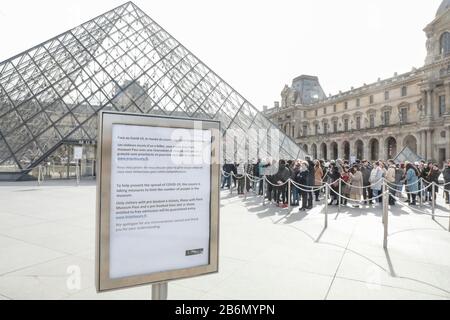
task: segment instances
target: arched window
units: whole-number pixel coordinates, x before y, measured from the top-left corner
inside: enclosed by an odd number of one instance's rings
[[[444,32],[446,33],[442,34],[440,42],[441,48],[441,54],[446,55],[450,54],[450,33],[448,32]]]

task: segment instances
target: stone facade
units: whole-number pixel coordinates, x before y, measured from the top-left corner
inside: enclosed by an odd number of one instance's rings
[[[282,105],[265,111],[268,116],[285,132],[289,135],[313,157],[322,159],[351,158],[374,160],[394,158],[406,145],[424,159],[437,161],[442,164],[446,159],[450,159],[450,9],[445,0],[438,11],[435,19],[424,30],[427,36],[427,56],[423,67],[401,75],[396,74],[390,79],[379,80],[375,83],[327,97],[319,94],[309,103],[299,103],[299,99],[292,103],[293,99],[287,97],[298,95],[298,88],[286,86],[282,93]],[[313,78],[309,76],[302,76],[296,79]],[[318,92],[323,92],[319,85]]]

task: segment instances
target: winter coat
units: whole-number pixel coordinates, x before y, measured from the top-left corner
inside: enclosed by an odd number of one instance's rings
[[[314,186],[315,174],[314,166],[315,168],[315,166],[313,161],[309,160],[308,161],[308,170],[309,174],[308,179],[308,186]]]
[[[382,190],[382,186],[383,182],[382,180],[383,176],[383,170],[379,167],[375,167],[371,172],[370,178],[369,181],[372,185],[372,190],[374,190],[378,191]]]
[[[260,162],[257,162],[257,163],[253,165],[253,173],[252,173],[254,177],[260,177]]]
[[[350,193],[350,173],[344,171],[341,175],[342,181],[342,185],[341,189],[343,194],[345,195],[349,195]]]
[[[276,182],[280,181],[284,183],[285,182],[289,179],[291,174],[288,168],[284,165],[280,165],[279,168],[279,169],[275,176],[275,180]]]
[[[444,169],[443,174],[443,178],[445,183],[449,183],[450,181],[450,167],[448,167]]]
[[[229,174],[230,173],[233,171],[233,165],[231,164],[224,164],[223,166],[223,170],[224,172]]]
[[[336,168],[331,172],[330,172],[328,176],[329,176],[329,182],[331,185],[333,189],[338,190],[339,186],[339,183],[337,182],[341,177],[341,176],[337,168]]]
[[[239,164],[237,166],[237,174],[240,175],[244,175],[245,171],[245,164],[243,163]]]
[[[403,170],[403,169],[398,168],[397,170],[396,168],[395,175],[395,184],[400,185],[402,181],[404,178],[404,174],[405,174]]]
[[[444,169],[443,174],[444,183],[446,184],[445,186],[445,190],[450,190],[450,167],[446,167],[448,168]]]
[[[351,187],[350,190],[350,195],[362,196],[363,178],[362,173],[359,171],[356,172],[356,173],[352,175],[351,173],[350,178]]]
[[[307,186],[308,182],[309,176],[310,175],[308,170],[304,171],[300,171],[299,169],[296,174],[294,179],[296,183],[302,186]]]
[[[363,178],[363,182],[364,186],[369,186],[370,184],[370,182],[369,182],[372,169],[372,167],[370,166],[363,166],[361,169],[362,176]]]
[[[430,170],[429,175],[428,173],[427,181],[431,183],[436,182],[434,183],[438,184],[439,177],[440,175],[440,171],[438,170]]]
[[[396,170],[395,166],[390,166],[386,173],[385,178],[389,183],[395,183],[396,174]]]
[[[315,177],[314,186],[321,186],[322,184],[323,171],[321,167],[320,166],[316,168],[315,169]]]
[[[414,169],[411,168],[407,171],[406,176],[406,184],[407,182],[409,192],[415,193],[418,192],[418,178]]]

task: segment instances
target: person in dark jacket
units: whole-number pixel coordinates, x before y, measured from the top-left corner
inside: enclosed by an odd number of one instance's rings
[[[293,193],[292,200],[293,198],[291,205],[295,207],[299,206],[300,194],[300,189],[298,188],[294,185],[292,185],[292,195]],[[294,162],[292,171],[291,178],[297,184],[296,177],[300,170],[301,164],[302,163],[298,160]]]
[[[361,171],[363,178],[363,192],[364,204],[373,204],[372,197],[373,199],[373,193],[371,188],[370,187],[370,177],[372,170],[373,169],[371,165],[367,160],[363,160],[362,164]]]
[[[233,178],[234,187],[238,186],[237,185],[237,178],[236,180],[237,174],[237,167],[240,165],[236,162],[233,162],[235,163],[230,166],[232,166]]]
[[[308,169],[308,174],[309,172],[307,184],[308,188],[308,198],[307,208],[305,209],[312,209],[313,205],[313,197],[314,197],[313,193],[315,176],[314,166],[314,162],[312,160],[308,155],[305,159],[307,163]]]
[[[223,189],[226,183],[226,186],[229,190],[231,187],[231,179],[232,165],[226,162],[228,161],[226,159],[222,169],[223,169],[223,175],[222,184],[221,188]]]
[[[300,162],[300,167],[296,174],[294,179],[296,183],[305,186],[308,184],[309,175],[310,175],[308,168],[308,163],[306,162]],[[298,192],[300,192],[300,196],[302,203],[302,205],[299,211],[303,211],[307,210],[308,204],[308,193],[312,192],[308,192],[306,188],[302,187],[302,189]]]
[[[252,184],[254,192],[256,192],[257,188],[257,181],[260,177],[260,167],[261,159],[258,159],[256,163],[253,164],[253,170],[252,174],[255,181],[252,182]],[[259,195],[259,190],[258,193]]]
[[[292,201],[292,187],[291,185],[290,195],[289,193],[289,189],[287,185],[286,186],[284,193],[285,191],[285,200],[287,201],[283,203],[287,204],[288,199],[291,199],[291,203]],[[292,178],[293,168],[293,162],[292,160],[288,160],[286,164],[286,167],[289,171],[289,178]]]
[[[341,178],[341,174],[339,172],[339,168],[335,165],[331,165],[329,169],[329,175],[328,173],[329,178],[329,182],[331,185],[331,201],[328,205],[333,205],[333,204],[336,199],[336,205],[339,205],[340,198],[339,193],[339,179]]]
[[[282,201],[283,203],[282,207],[284,208],[288,206],[286,204],[287,202],[286,195],[285,191],[287,187],[288,186],[284,183],[290,179],[290,174],[291,174],[289,170],[286,166],[286,161],[282,160],[281,159],[279,163],[279,167],[278,171],[275,176],[275,180],[277,185],[276,190],[277,190],[276,194],[276,200],[277,206],[279,206],[280,196],[282,197]]]
[[[432,167],[432,163],[430,161],[429,163],[424,165],[423,169],[421,170],[421,174],[420,178],[422,178],[423,184],[424,182],[423,188],[426,188],[424,196],[425,196],[424,202],[425,201],[431,201],[431,197],[428,196],[432,193],[431,192],[429,189],[431,183],[430,182],[428,179],[429,174]]]
[[[446,203],[449,204],[450,204],[450,158],[447,162],[446,168],[443,171],[443,176],[445,187]]]
[[[438,180],[441,173],[439,169],[437,164],[432,164],[429,172],[426,179],[430,186],[428,189],[428,195],[429,201],[433,201],[432,200],[434,196],[434,202],[436,199],[436,195],[438,192],[439,188],[437,187],[434,188],[434,195],[433,192],[432,184],[438,185]]]

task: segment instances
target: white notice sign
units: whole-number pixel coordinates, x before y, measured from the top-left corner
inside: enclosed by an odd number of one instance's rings
[[[83,147],[76,146],[78,147],[74,147],[74,160],[82,160],[83,151]]]
[[[180,129],[130,125],[112,124],[110,228],[110,278],[114,279],[208,265],[210,237],[211,131],[196,129]]]

